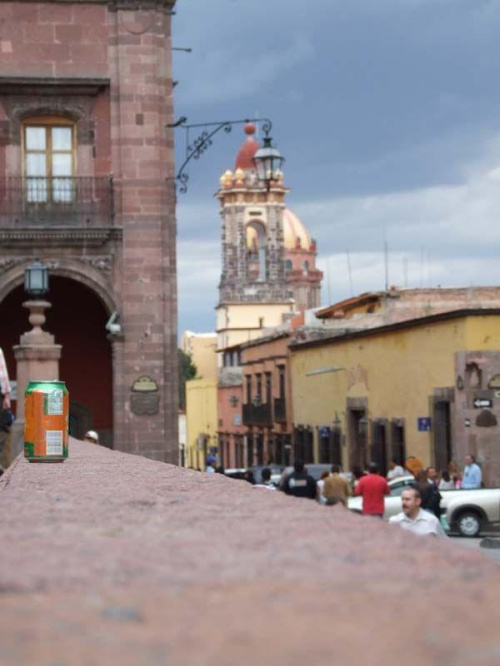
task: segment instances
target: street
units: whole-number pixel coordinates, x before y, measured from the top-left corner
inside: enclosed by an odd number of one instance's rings
[[[500,548],[496,549],[488,548],[483,548],[479,545],[483,539],[488,536],[494,536],[498,538],[498,533],[492,533],[490,534],[486,534],[478,538],[473,538],[451,537],[449,538],[459,547],[465,547],[471,549],[480,551],[485,557],[499,564],[500,564]]]

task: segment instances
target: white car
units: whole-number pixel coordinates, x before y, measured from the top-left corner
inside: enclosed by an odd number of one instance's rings
[[[442,498],[441,505],[442,513],[450,526],[450,531],[465,537],[476,537],[489,526],[496,523],[500,523],[500,489],[481,488],[476,490],[440,490]],[[396,478],[388,482],[391,489],[391,495],[385,497],[385,506],[384,519],[388,520],[392,516],[402,511],[401,496],[403,490],[415,484],[414,476],[408,475]],[[362,498],[354,496],[348,500],[348,509],[358,513],[362,513]]]

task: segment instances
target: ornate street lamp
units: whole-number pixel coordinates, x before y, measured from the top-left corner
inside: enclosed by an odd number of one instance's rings
[[[271,127],[271,122],[268,126],[265,122],[262,129],[265,133],[264,141],[264,145],[258,149],[253,159],[256,166],[257,176],[260,181],[266,182],[268,190],[270,188],[271,182],[277,180],[282,172],[282,168],[285,158],[281,155],[277,149],[272,146],[272,140],[269,134]]]
[[[174,179],[180,182],[180,193],[186,193],[189,176],[185,170],[191,159],[199,159],[204,152],[211,146],[213,137],[223,129],[227,134],[231,132],[234,125],[262,122],[262,130],[265,134],[263,146],[257,150],[254,159],[258,179],[266,184],[268,191],[272,182],[278,179],[281,172],[281,168],[285,159],[272,144],[272,140],[269,134],[272,128],[272,123],[268,118],[246,119],[208,123],[186,124],[187,118],[183,116],[176,122],[166,126],[171,129],[180,128],[186,130],[186,149],[184,161]],[[204,128],[202,132],[191,142],[189,138],[190,129]]]
[[[34,299],[41,299],[49,290],[49,272],[48,267],[44,265],[36,258],[35,258],[34,262],[25,269],[25,273],[24,288],[26,293]]]

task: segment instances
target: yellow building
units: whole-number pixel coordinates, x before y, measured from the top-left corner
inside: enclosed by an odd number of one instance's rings
[[[182,348],[185,353],[191,356],[192,361],[197,370],[197,377],[209,380],[214,380],[217,375],[217,364],[216,355],[217,337],[215,333],[210,333],[200,334],[189,331],[184,331],[182,338]]]
[[[452,459],[461,464],[466,453],[476,455],[483,466],[487,483],[500,483],[500,456],[497,451],[500,432],[497,422],[500,416],[500,309],[455,311],[367,330],[357,331],[291,345],[291,374],[295,456],[318,462],[339,462],[347,469],[365,465],[371,460],[377,461],[384,472],[390,459],[400,462],[412,455],[443,470]]]
[[[186,382],[186,454],[184,459],[187,466],[204,469],[206,457],[216,445],[217,417],[217,358],[216,351],[217,337],[215,333],[201,334],[185,331],[182,337],[182,348],[185,353],[189,354],[197,370],[196,379]]]
[[[186,439],[187,443],[186,460],[186,466],[202,470],[205,468],[205,461],[208,454],[212,453],[217,444],[217,380],[196,379],[186,382]]]

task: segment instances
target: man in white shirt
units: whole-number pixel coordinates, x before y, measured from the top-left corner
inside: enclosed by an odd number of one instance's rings
[[[402,528],[420,535],[431,535],[439,537],[447,537],[439,521],[436,516],[429,512],[421,509],[421,495],[419,489],[415,487],[412,487],[404,490],[401,496],[403,511],[397,515],[390,518],[389,522],[392,524],[398,524]]]
[[[405,475],[405,472],[403,468],[394,461],[392,459],[389,463],[389,470],[386,477],[388,481],[396,478]]]

